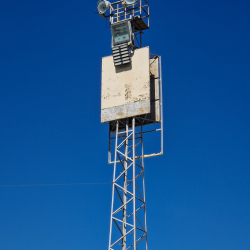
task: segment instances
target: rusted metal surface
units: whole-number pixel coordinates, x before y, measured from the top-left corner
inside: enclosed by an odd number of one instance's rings
[[[132,63],[129,65],[121,67],[114,67],[112,56],[104,57],[102,61],[102,78],[101,117],[101,122],[105,122],[150,113],[150,86],[149,53],[149,47],[134,50],[134,54],[131,58]]]
[[[150,100],[146,100],[144,101],[140,101],[133,103],[123,105],[115,107],[105,109],[101,110],[101,121],[102,123],[119,119],[133,117],[135,113],[136,114],[140,115],[151,112],[150,111]]]

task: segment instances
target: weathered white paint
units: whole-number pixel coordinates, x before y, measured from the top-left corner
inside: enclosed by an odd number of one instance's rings
[[[150,98],[150,84],[149,61],[149,47],[134,50],[134,54],[131,58],[132,64],[124,66],[115,68],[114,65],[112,56],[104,57],[102,60],[102,85],[101,108],[102,110],[105,109],[119,106],[140,101],[149,100]],[[145,113],[149,113],[149,111]]]
[[[134,103],[126,104],[101,110],[101,123],[106,122],[124,118],[127,118],[135,116],[135,114],[139,114],[137,115],[148,113],[150,110],[150,100],[147,100],[143,101],[139,101]]]

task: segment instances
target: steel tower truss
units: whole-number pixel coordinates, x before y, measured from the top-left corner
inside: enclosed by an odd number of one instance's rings
[[[146,208],[145,187],[144,162],[144,158],[155,157],[163,154],[163,111],[162,88],[161,61],[161,57],[151,54],[151,59],[158,60],[158,66],[159,70],[158,75],[151,77],[158,79],[159,91],[160,122],[156,123],[154,120],[150,120],[147,114],[139,116],[122,119],[115,121],[109,122],[109,153],[108,160],[109,164],[114,164],[113,182],[112,189],[112,199],[109,242],[109,250],[148,250],[147,233]],[[160,152],[152,154],[144,154],[143,134],[154,133],[154,138],[158,137],[155,133],[160,133]],[[113,157],[110,152],[114,150],[115,155]]]
[[[156,55],[150,54],[150,67],[157,59],[159,71],[157,75],[150,74],[150,81],[155,80],[159,85],[159,95],[158,99],[153,98],[151,101],[152,105],[152,110],[154,109],[157,101],[159,102],[160,116],[160,120],[155,119],[148,114],[126,118],[109,122],[109,151],[108,160],[109,164],[114,164],[114,168],[112,188],[112,200],[110,224],[109,246],[109,250],[148,250],[147,233],[146,206],[145,189],[144,158],[158,156],[163,154],[163,119],[162,86],[161,63],[161,57]],[[125,21],[129,21],[132,26],[132,42],[128,44],[130,50],[134,50],[138,48],[142,48],[142,33],[150,27],[150,7],[147,0],[138,0],[131,4],[125,4],[123,0],[119,0],[111,4],[110,15],[106,16],[109,20],[110,26],[117,23]],[[152,154],[144,154],[143,143],[143,133],[160,132],[160,152]],[[152,130],[142,131],[145,125],[153,126]],[[114,148],[114,161],[111,155],[111,148]],[[114,46],[112,41],[112,50],[120,49]],[[120,43],[117,47],[121,46]]]
[[[110,225],[109,250],[148,249],[147,242],[146,202],[145,195],[144,163],[143,148],[143,133],[142,126],[135,126],[141,120],[135,117],[134,118],[121,121],[116,121],[115,125],[115,155],[113,181],[112,194],[111,223]]]

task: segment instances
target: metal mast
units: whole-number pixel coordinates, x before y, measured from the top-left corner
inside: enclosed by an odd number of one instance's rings
[[[141,122],[141,118],[134,118],[123,121],[115,121],[115,138],[115,156],[113,182],[112,195],[112,202],[110,228],[109,246],[109,250],[113,250],[120,249],[124,250],[133,249],[148,249],[147,238],[146,204],[145,191],[144,166],[143,145],[143,136],[142,123],[140,127],[135,127],[136,122]],[[137,247],[140,242],[140,248]]]
[[[130,249],[137,250],[148,250],[147,228],[146,209],[144,162],[144,158],[146,158],[163,155],[163,112],[162,89],[161,62],[161,57],[151,54],[150,64],[152,68],[156,63],[158,71],[151,70],[155,73],[151,77],[151,81],[155,82],[155,88],[159,89],[153,97],[159,105],[159,115],[157,123],[154,116],[146,115],[136,116],[109,122],[109,164],[114,164],[113,182],[112,191],[112,199],[110,225],[109,246],[109,250],[126,250]],[[160,133],[160,152],[152,154],[145,154],[143,141],[144,135],[150,133]]]
[[[113,180],[112,187],[112,199],[110,223],[109,244],[109,250],[148,250],[145,186],[144,158],[157,156],[163,154],[163,117],[161,63],[161,57],[150,53],[148,47],[142,48],[142,35],[145,30],[149,29],[150,21],[150,11],[148,0],[119,0],[112,3],[106,0],[99,0],[97,4],[98,13],[102,17],[109,18],[112,36],[112,56],[102,58],[102,92],[101,123],[109,123],[109,164],[114,164]],[[160,152],[152,154],[144,154],[143,139],[143,134],[160,131]],[[145,125],[149,125],[150,130],[145,130]],[[114,158],[110,156],[112,150],[114,153]],[[110,9],[110,15],[104,14]]]

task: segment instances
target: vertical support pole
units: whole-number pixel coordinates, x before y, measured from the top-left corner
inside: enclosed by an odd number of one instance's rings
[[[123,212],[123,221],[122,230],[122,234],[124,237],[122,240],[122,250],[126,250],[126,235],[125,237],[127,230],[126,231],[127,213],[127,205],[125,205],[127,202],[127,186],[128,174],[127,170],[128,166],[128,159],[127,161],[128,153],[128,140],[126,140],[124,144],[124,165],[124,180],[123,189],[124,187],[123,196],[123,205],[124,203]],[[126,120],[125,137],[127,138],[128,136],[129,122],[127,118]]]
[[[117,120],[116,125],[116,131],[115,148],[115,158],[113,178],[112,193],[112,199],[111,212],[110,223],[110,227],[109,244],[109,249],[112,249],[110,248],[111,244],[112,228],[113,213],[114,201],[114,193],[115,185],[114,185],[116,173],[116,169],[117,155],[117,149],[118,135],[119,127],[119,123]]]
[[[145,176],[144,159],[144,153],[143,136],[143,125],[141,125],[141,146],[142,156],[141,156],[143,171],[143,190],[144,206],[144,212],[145,222],[146,240],[146,250],[148,250],[148,244],[147,229],[147,225],[146,208],[146,201],[145,184]]]
[[[112,161],[111,156],[111,125],[109,122],[109,143],[108,158],[108,163],[110,163]]]
[[[120,20],[119,15],[119,2],[117,5],[117,22],[121,21]]]
[[[133,116],[132,120],[132,124],[133,142],[133,213],[134,231],[134,250],[138,249],[136,247],[136,172],[135,155],[135,123],[135,119]]]
[[[150,7],[148,3],[148,27],[150,27]]]
[[[142,32],[140,29],[140,43],[139,47],[142,48]],[[140,0],[140,19],[142,16],[142,0]]]
[[[142,15],[141,16],[142,13],[142,0],[140,0],[140,18]]]
[[[160,75],[159,73],[160,79],[159,83],[160,85],[160,104],[161,110],[160,108],[161,116],[161,154],[163,154],[163,104],[162,89],[162,76],[161,61],[161,56],[159,56],[159,67]]]

